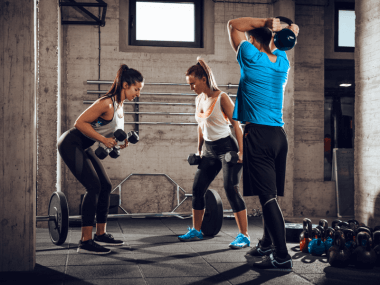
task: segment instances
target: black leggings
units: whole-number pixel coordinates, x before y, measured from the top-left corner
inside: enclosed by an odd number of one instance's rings
[[[276,251],[279,256],[284,258],[288,253],[286,245],[286,239],[285,224],[281,210],[279,206],[275,195],[260,195],[259,198],[262,206],[263,216],[263,222],[264,232],[263,237],[261,241],[261,245],[265,247],[269,246],[273,244],[275,247]]]
[[[73,174],[86,189],[86,193],[83,199],[82,206],[82,226],[93,226],[96,213],[96,223],[106,223],[110,200],[110,193],[112,189],[112,184],[101,162],[90,147],[96,142],[84,136],[80,131],[75,128],[72,128],[60,136],[58,143],[58,149],[62,158]]]
[[[230,136],[212,142],[206,141],[205,144],[205,149],[199,166],[194,179],[192,205],[193,209],[198,210],[203,210],[205,207],[205,194],[209,186],[221,169],[223,169],[224,187],[233,212],[239,212],[246,209],[245,203],[239,192],[239,184],[242,172],[243,165],[240,163],[233,165],[227,163],[224,158],[225,154],[230,151],[238,151],[238,146],[236,140]]]

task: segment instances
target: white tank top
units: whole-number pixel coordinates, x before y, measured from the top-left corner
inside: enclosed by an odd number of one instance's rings
[[[196,112],[195,117],[198,124],[201,128],[204,140],[209,141],[215,141],[219,139],[224,138],[232,134],[230,129],[228,117],[223,113],[221,106],[221,94],[225,92],[221,92],[217,98],[211,106],[203,113],[200,112],[199,103],[206,95],[201,96],[197,96],[196,101]]]

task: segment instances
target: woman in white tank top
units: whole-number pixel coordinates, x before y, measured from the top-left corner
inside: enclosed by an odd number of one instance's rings
[[[243,143],[242,130],[240,124],[232,119],[234,104],[227,94],[219,90],[211,70],[204,60],[198,58],[198,63],[187,70],[186,75],[186,79],[191,89],[198,95],[196,98],[196,112],[195,117],[198,124],[198,153],[202,158],[194,178],[192,203],[193,209],[193,227],[184,235],[179,236],[180,241],[191,241],[204,239],[201,229],[205,208],[205,194],[209,186],[221,169],[223,169],[224,187],[238,226],[239,233],[235,239],[229,246],[236,249],[250,246],[250,240],[248,232],[247,213],[245,203],[239,192],[239,186],[242,170],[242,151]],[[237,151],[239,158],[238,163],[234,165],[229,164],[225,161],[224,156],[228,151]],[[237,140],[232,135],[230,127],[230,122],[234,129]]]

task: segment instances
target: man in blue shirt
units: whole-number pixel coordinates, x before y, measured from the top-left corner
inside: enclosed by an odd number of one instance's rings
[[[237,60],[240,66],[241,76],[233,115],[233,119],[246,123],[243,145],[243,196],[254,196],[258,195],[262,206],[264,229],[263,239],[246,254],[249,256],[262,257],[252,265],[258,268],[269,269],[292,270],[292,260],[287,250],[285,236],[285,224],[282,213],[276,198],[284,195],[286,160],[288,146],[286,134],[283,128],[283,97],[290,67],[286,53],[276,49],[273,43],[273,33],[282,29],[279,19],[271,18],[252,18],[247,17],[230,20],[228,24],[229,39],[233,49],[237,54]],[[292,24],[289,28],[297,35],[299,30],[297,25]]]

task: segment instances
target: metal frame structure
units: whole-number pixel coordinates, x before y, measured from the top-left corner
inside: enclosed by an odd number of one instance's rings
[[[182,219],[183,219],[182,215],[188,215],[188,213],[175,213],[175,210],[179,208],[180,206],[187,198],[192,197],[192,194],[187,194],[185,190],[177,183],[170,177],[166,174],[162,173],[153,174],[155,173],[131,173],[118,184],[111,192],[112,193],[118,189],[119,195],[119,208],[126,214],[144,216],[166,216],[164,215],[172,216],[176,216]],[[177,206],[169,212],[158,214],[131,214],[126,211],[121,205],[121,187],[123,183],[129,179],[129,178],[134,175],[141,176],[163,176],[165,177],[176,186],[177,204]],[[179,195],[181,190],[184,193],[185,197],[180,202],[180,198]],[[191,216],[191,212],[189,215]]]
[[[98,25],[104,27],[105,25],[105,20],[107,8],[107,3],[106,3],[102,0],[95,0],[99,3],[77,2],[74,0],[60,0],[59,5],[62,11],[62,7],[75,7],[93,19],[93,21],[61,21],[62,26],[63,25]],[[96,16],[89,11],[85,8],[83,7],[99,7],[99,9],[103,8],[101,18]]]
[[[160,173],[155,174],[153,173],[131,173],[118,184],[111,192],[112,193],[118,190],[119,194],[119,203],[118,207],[126,214],[108,214],[107,218],[120,218],[143,217],[176,217],[181,219],[192,218],[192,212],[179,213],[175,212],[183,203],[187,198],[192,197],[192,194],[187,194],[185,190],[177,183],[170,177],[166,174]],[[177,206],[169,212],[155,213],[128,213],[121,205],[121,185],[133,175],[145,176],[164,176],[177,187],[176,191],[177,197]],[[57,217],[53,216],[37,216],[35,221],[46,221],[53,220]],[[80,215],[75,215],[73,216],[69,216],[69,220],[79,220],[83,217]],[[181,190],[184,193],[185,197],[180,201],[179,195]]]
[[[170,106],[168,105],[177,106],[195,106],[195,103],[188,103],[166,102],[140,102],[138,96],[131,102],[124,102],[124,104],[129,105],[133,105],[133,111],[125,112],[123,113],[126,114],[134,115],[134,121],[130,122],[126,122],[123,124],[130,124],[134,125],[134,131],[139,133],[139,129],[140,125],[181,125],[194,126],[198,125],[197,123],[183,122],[141,122],[139,116],[140,114],[147,115],[164,115],[177,116],[175,115],[184,116],[194,116],[196,113],[176,112],[140,112],[140,105],[153,105]],[[161,92],[142,92],[141,95],[166,96],[181,96],[179,97],[188,96],[198,96],[194,93]],[[145,83],[145,85],[158,86],[158,85],[167,86],[188,86],[188,83]],[[101,83],[102,84],[113,84],[113,81],[109,80],[87,80],[86,84],[98,84],[99,87]],[[99,96],[107,93],[107,90],[100,90],[100,87],[99,90],[87,90],[87,94],[95,94]],[[232,84],[228,83],[223,85],[218,85],[219,87],[234,88],[238,88],[238,84]],[[82,104],[91,104],[95,102],[94,100],[84,100]],[[228,92],[229,97],[233,98],[237,96],[236,94],[232,94]]]

